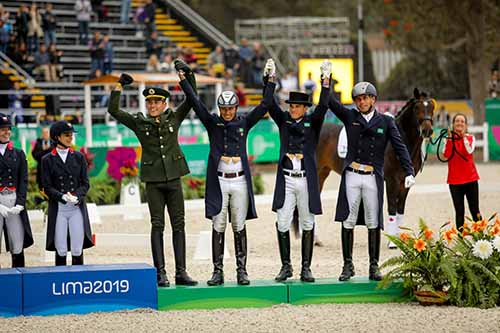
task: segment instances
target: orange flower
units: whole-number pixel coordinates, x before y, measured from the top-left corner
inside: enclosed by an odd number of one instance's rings
[[[461,227],[460,228],[462,231],[462,237],[464,237],[470,235],[470,230],[469,226],[467,222],[464,222],[464,225]]]
[[[495,223],[492,227],[490,231],[490,235],[493,236],[499,235],[500,233],[500,224]]]
[[[414,244],[414,248],[419,252],[421,252],[426,249],[426,244],[424,240],[420,239],[417,239]]]
[[[472,232],[482,232],[487,226],[487,222],[484,220],[480,220],[482,221],[473,222],[472,225]]]
[[[399,236],[401,241],[402,240],[404,242],[406,242],[411,238],[409,234],[407,233],[401,233]]]
[[[458,233],[455,227],[451,228],[444,232],[443,237],[448,243],[449,243],[454,239],[452,238],[458,234]]]
[[[427,240],[428,240],[432,239],[433,235],[433,231],[431,229],[427,228],[425,229],[424,230],[424,235]]]

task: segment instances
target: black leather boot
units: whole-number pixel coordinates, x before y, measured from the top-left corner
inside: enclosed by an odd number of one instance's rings
[[[353,240],[354,230],[352,229],[347,229],[342,226],[341,235],[342,246],[343,260],[344,261],[341,275],[339,277],[339,281],[346,281],[355,275],[354,267],[352,259],[353,246],[354,238]]]
[[[55,265],[58,266],[66,266],[66,256],[59,256],[56,250],[55,255]]]
[[[234,232],[234,237],[235,251],[237,271],[237,281],[238,285],[249,285],[250,281],[246,270],[247,252],[247,241],[246,228],[244,227],[240,232]]]
[[[275,278],[276,281],[280,282],[284,281],[288,278],[292,277],[293,273],[293,269],[291,264],[290,255],[290,231],[282,232],[279,231],[277,225],[276,226],[278,238],[279,249],[282,266],[279,273]]]
[[[380,227],[375,229],[368,229],[368,244],[370,264],[369,267],[369,279],[372,280],[379,281],[382,279],[382,275],[379,270],[378,264],[380,253],[380,244],[381,238]]]
[[[211,279],[206,282],[210,286],[222,285],[224,282],[223,264],[224,252],[224,236],[225,236],[224,232],[217,232],[214,228],[212,231],[212,257],[214,269]]]
[[[82,254],[79,256],[72,256],[72,265],[82,265],[84,264],[84,260],[83,251]]]
[[[185,231],[183,230],[181,231],[173,231],[172,238],[173,236],[173,242],[175,261],[176,270],[175,279],[176,285],[182,285],[193,286],[198,284],[198,282],[194,280],[187,274],[186,269],[186,254]]]
[[[18,254],[11,254],[12,258],[12,268],[21,267],[25,267],[25,259],[24,252],[22,251]]]
[[[302,258],[302,267],[300,277],[301,281],[306,282],[313,282],[316,280],[312,274],[310,267],[312,261],[312,257],[314,244],[314,228],[308,231],[304,230],[302,232],[302,242],[301,246]]]
[[[156,277],[157,275],[157,285],[160,287],[169,287],[170,284],[166,275],[165,265],[164,250],[163,232],[160,230],[151,229],[151,245],[153,261],[155,267],[157,272]]]

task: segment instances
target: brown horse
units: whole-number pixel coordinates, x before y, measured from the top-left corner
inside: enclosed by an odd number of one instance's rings
[[[422,169],[425,158],[422,151],[422,143],[426,138],[430,138],[433,132],[432,122],[435,105],[435,101],[415,88],[414,95],[398,113],[395,120],[403,140],[409,152],[416,175]],[[343,159],[338,156],[337,149],[338,137],[343,126],[334,124],[324,124],[320,134],[319,143],[317,147],[317,151],[318,173],[320,185],[320,191],[323,189],[324,183],[329,174],[332,170],[341,175],[343,164]],[[404,187],[404,181],[405,175],[390,143],[386,148],[385,157],[384,172],[385,176],[389,215],[404,214],[405,201],[409,190]]]

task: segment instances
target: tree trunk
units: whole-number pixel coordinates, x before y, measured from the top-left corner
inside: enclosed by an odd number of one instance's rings
[[[474,115],[474,123],[478,125],[482,124],[485,119],[485,109],[484,102],[487,96],[488,68],[488,59],[486,55],[486,9],[483,0],[471,1],[468,27],[466,35],[467,42],[466,43],[467,60],[469,80],[469,89],[473,107]]]

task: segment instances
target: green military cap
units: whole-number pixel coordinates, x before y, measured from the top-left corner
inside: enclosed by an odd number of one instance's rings
[[[165,99],[170,97],[170,93],[166,90],[161,88],[152,87],[148,87],[142,92],[143,96],[147,99],[152,98],[158,98]]]

